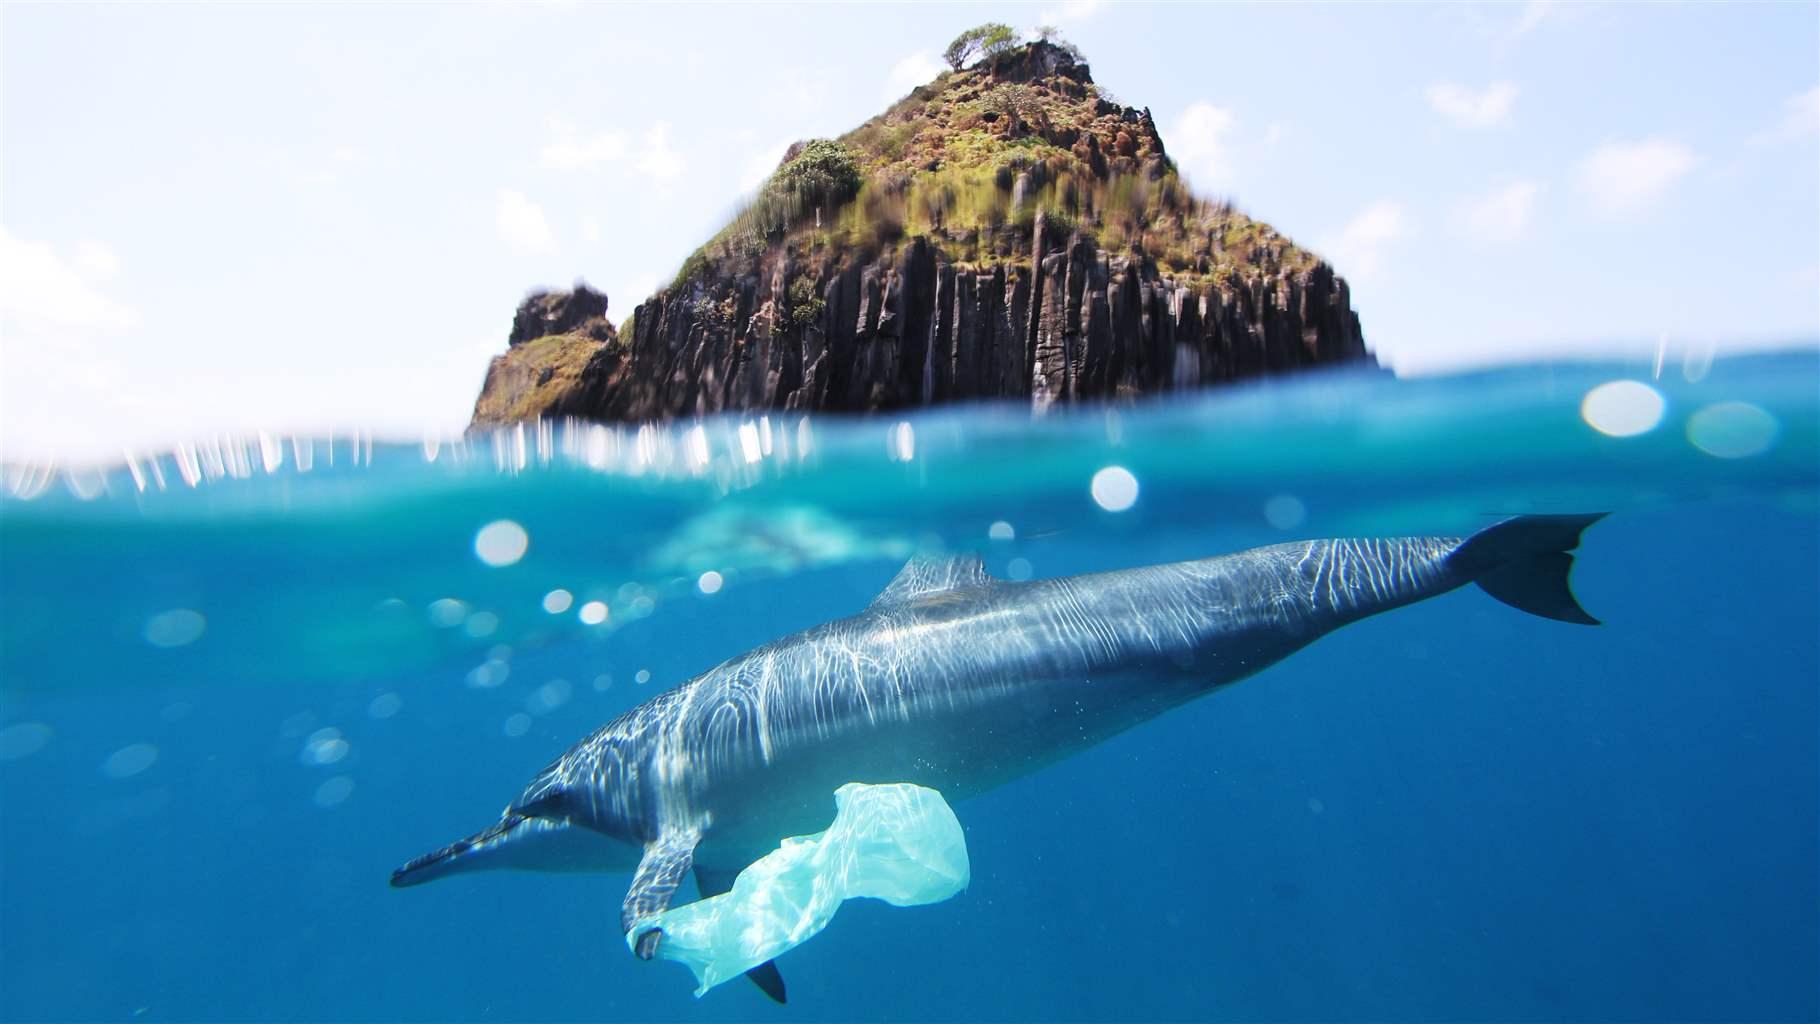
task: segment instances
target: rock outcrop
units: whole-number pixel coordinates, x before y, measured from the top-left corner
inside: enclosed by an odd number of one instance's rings
[[[1056,402],[1124,398],[1193,388],[1321,365],[1369,361],[1345,284],[1324,263],[1299,273],[1189,286],[1157,271],[1147,259],[1101,254],[1089,237],[1076,233],[1028,263],[980,269],[957,267],[924,238],[912,239],[890,258],[847,266],[817,282],[818,308],[793,307],[784,287],[790,268],[776,265],[766,274],[707,282],[654,297],[639,307],[623,343],[599,348],[581,375],[581,387],[546,413],[615,421],[657,420],[745,409],[790,409],[867,412],[971,399],[1018,398],[1042,407]]]
[[[608,296],[578,281],[571,291],[535,291],[521,302],[515,314],[512,329],[508,339],[508,346],[513,346],[542,337],[572,333],[596,320],[603,322],[608,308]]]
[[[1094,85],[1088,68],[1071,49],[1035,43],[966,71],[945,75],[837,142],[795,147],[751,208],[692,258],[672,285],[641,304],[616,335],[604,319],[607,297],[589,289],[534,294],[517,310],[507,354],[495,360],[475,413],[476,425],[561,414],[606,421],[641,421],[759,409],[871,412],[974,399],[1020,399],[1035,405],[1126,399],[1326,365],[1371,364],[1346,283],[1324,262],[1226,204],[1194,199],[1176,177],[1149,112],[1117,104]]]

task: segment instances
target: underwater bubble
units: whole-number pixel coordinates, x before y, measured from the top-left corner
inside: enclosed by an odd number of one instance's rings
[[[1107,511],[1122,512],[1132,507],[1137,499],[1139,487],[1137,479],[1130,471],[1120,466],[1106,466],[1094,474],[1090,488],[1094,502]]]
[[[535,715],[544,715],[559,708],[570,700],[573,690],[571,684],[562,679],[554,679],[541,686],[526,699],[526,710]]]
[[[543,610],[550,614],[561,614],[565,612],[572,606],[573,596],[568,590],[559,588],[550,591],[543,596],[542,603]]]
[[[505,735],[512,738],[522,737],[528,732],[532,723],[531,716],[521,711],[508,716],[504,723],[503,730]]]
[[[131,744],[116,751],[102,762],[100,770],[104,776],[115,779],[126,779],[142,773],[155,763],[159,755],[157,748],[149,743],[142,742]]]
[[[199,613],[191,609],[177,608],[156,614],[148,618],[144,624],[143,635],[148,643],[161,648],[173,648],[188,645],[201,637],[206,627],[206,619]]]
[[[452,628],[460,625],[466,620],[468,612],[466,603],[453,598],[444,598],[432,602],[428,607],[429,621],[438,628]]]
[[[608,606],[603,601],[590,601],[583,605],[579,612],[579,620],[586,625],[598,625],[606,621],[608,617]]]
[[[1306,517],[1306,510],[1304,505],[1296,496],[1284,494],[1271,497],[1264,503],[1263,514],[1266,521],[1273,527],[1280,530],[1289,530],[1301,525]]]
[[[160,712],[160,716],[163,721],[174,724],[187,718],[193,713],[193,704],[185,700],[178,700],[166,705]]]
[[[1031,563],[1026,559],[1020,557],[1011,559],[1007,566],[1007,575],[1011,580],[1020,582],[1030,579],[1033,571]]]
[[[307,711],[302,711],[289,716],[280,723],[279,731],[281,736],[288,739],[301,738],[315,726],[316,718],[313,712]]]
[[[468,616],[464,623],[463,628],[466,635],[476,639],[488,637],[498,630],[499,618],[494,612],[482,611]]]
[[[651,675],[650,670],[641,668],[635,674],[635,682],[639,685],[644,685],[649,682]]]
[[[319,807],[326,809],[334,807],[346,801],[353,791],[354,781],[347,775],[337,775],[326,780],[317,787],[313,799],[314,803]]]
[[[611,674],[602,674],[596,676],[593,682],[593,688],[598,692],[604,692],[610,689],[613,683],[613,678]]]
[[[387,692],[376,695],[368,705],[368,716],[376,720],[384,720],[393,717],[401,710],[403,702],[401,696],[392,692]]]
[[[510,664],[502,659],[490,658],[467,673],[466,682],[469,687],[479,689],[490,689],[502,684],[510,677]]]
[[[1308,808],[1311,813],[1317,815],[1324,813],[1325,809],[1325,805],[1323,801],[1315,797],[1311,797],[1306,802]]]
[[[987,534],[992,541],[1001,542],[1008,542],[1015,539],[1015,531],[1012,525],[1008,522],[1002,520],[991,523]]]
[[[47,724],[39,722],[22,722],[0,729],[0,761],[16,760],[32,755],[45,747],[53,736],[53,730]]]
[[[302,763],[306,765],[319,766],[334,764],[345,758],[350,748],[348,742],[344,739],[340,730],[334,727],[325,727],[312,733],[305,742],[299,756]]]
[[[489,660],[507,661],[513,656],[513,649],[510,645],[504,644],[496,644],[488,649],[487,656]]]
[[[528,534],[522,526],[510,520],[498,520],[483,526],[477,533],[474,540],[475,552],[482,562],[493,567],[504,567],[517,563],[528,550]]]
[[[1649,385],[1633,380],[1617,380],[1596,386],[1587,392],[1581,403],[1582,418],[1597,431],[1615,437],[1629,437],[1647,433],[1659,424],[1665,412],[1666,402],[1663,396]]]
[[[1705,406],[1691,416],[1686,427],[1687,439],[1699,450],[1715,457],[1729,459],[1744,458],[1761,454],[1773,446],[1781,426],[1772,414],[1750,402],[1726,401]]]
[[[719,592],[723,585],[723,576],[718,572],[710,570],[701,574],[697,582],[697,587],[703,595],[711,595]]]

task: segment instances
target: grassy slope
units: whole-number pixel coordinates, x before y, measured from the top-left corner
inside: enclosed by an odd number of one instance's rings
[[[755,202],[685,264],[678,284],[711,268],[720,273],[745,271],[781,246],[812,272],[851,254],[869,256],[887,250],[905,236],[928,236],[952,261],[975,266],[1029,256],[1033,221],[1039,209],[1062,236],[1075,227],[1088,233],[1109,253],[1143,253],[1184,284],[1310,269],[1319,258],[1224,202],[1193,198],[1175,170],[1146,112],[1122,106],[1096,85],[1058,75],[1028,83],[1008,82],[984,65],[939,77],[839,139],[853,154],[865,178],[856,198],[834,210],[793,211],[788,231],[766,230],[777,219]]]

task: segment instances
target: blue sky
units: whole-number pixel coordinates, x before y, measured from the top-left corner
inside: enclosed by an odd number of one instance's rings
[[[1369,346],[1401,373],[1666,343],[1671,352],[1752,347],[1820,333],[1820,5],[1134,6],[1074,2],[951,6],[265,5],[7,5],[0,13],[0,457],[103,457],[214,432],[364,428],[406,437],[464,426],[489,356],[502,349],[514,306],[529,288],[585,279],[609,292],[615,321],[675,270],[794,139],[842,133],[938,70],[937,55],[956,31],[985,20],[1057,25],[1089,55],[1096,79],[1127,103],[1149,106],[1196,190],[1225,196],[1331,259],[1351,281]]]

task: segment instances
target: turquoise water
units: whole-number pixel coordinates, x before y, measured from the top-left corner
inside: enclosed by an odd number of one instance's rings
[[[782,416],[640,431],[554,426],[438,444],[389,444],[362,437],[258,438],[142,453],[106,470],[6,466],[0,519],[0,1013],[8,1019],[809,1019],[1811,1019],[1820,1015],[1820,794],[1820,361],[1800,353],[1683,365],[1531,366],[1447,380],[1328,376],[1135,407],[1047,416],[994,406],[858,421]],[[1261,675],[957,809],[974,866],[967,892],[929,908],[849,904],[824,934],[780,959],[792,1002],[780,1010],[742,982],[695,1000],[681,965],[633,961],[616,927],[626,877],[475,874],[393,891],[386,877],[400,862],[490,822],[536,769],[601,722],[751,645],[862,608],[915,551],[980,551],[995,576],[1033,578],[1194,558],[1297,537],[1468,532],[1514,512],[1611,510],[1583,543],[1575,586],[1600,629],[1546,623],[1465,590],[1344,629]]]

